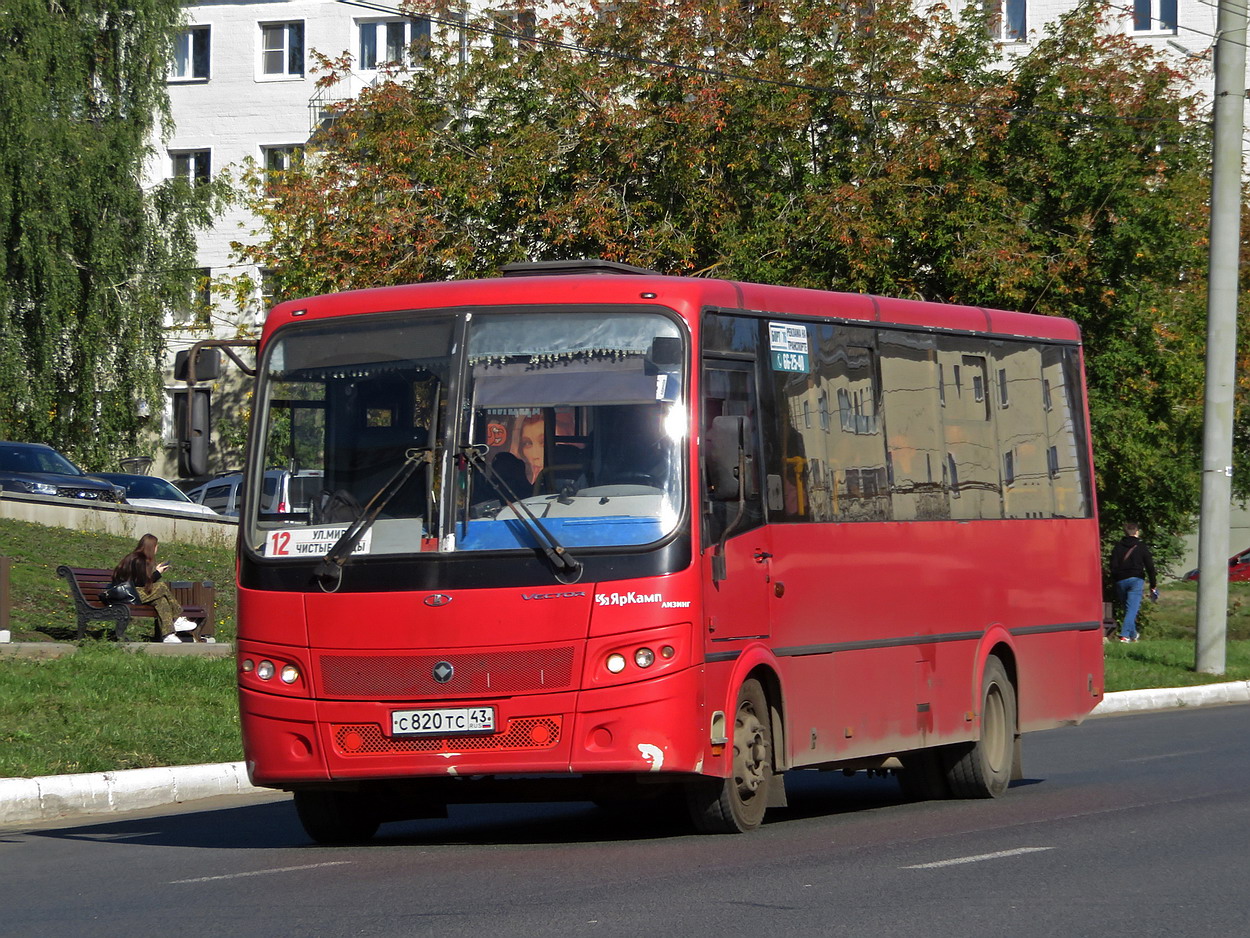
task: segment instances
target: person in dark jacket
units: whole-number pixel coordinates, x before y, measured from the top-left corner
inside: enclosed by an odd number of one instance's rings
[[[160,581],[169,564],[155,560],[159,539],[149,533],[142,536],[135,548],[119,562],[113,573],[113,582],[129,582],[134,585],[141,602],[152,605],[156,613],[161,635],[164,640],[181,630],[179,626],[191,624],[186,620],[182,620],[183,611],[168,584]]]
[[[1149,580],[1152,600],[1158,598],[1155,567],[1150,549],[1140,538],[1140,526],[1135,522],[1127,522],[1124,526],[1125,535],[1114,547],[1110,556],[1110,573],[1125,611],[1119,638],[1119,642],[1136,642],[1138,638],[1136,620],[1142,600],[1147,576]]]

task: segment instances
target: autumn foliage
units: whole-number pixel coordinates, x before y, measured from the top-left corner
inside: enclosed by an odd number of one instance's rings
[[[1104,8],[1084,6],[1004,63],[983,14],[889,0],[875,4],[818,0],[596,2],[573,4],[532,25],[486,17],[472,22],[463,47],[454,8],[424,3],[409,9],[432,18],[431,41],[411,51],[419,66],[367,88],[322,129],[302,166],[275,179],[251,179],[265,233],[238,248],[244,257],[278,272],[285,296],[423,280],[489,276],[510,261],[602,256],[676,274],[732,278],[967,303],[1073,317],[1084,328],[1101,508],[1109,528],[1129,514],[1143,519],[1156,537],[1183,529],[1197,508],[1209,127],[1177,64],[1160,58],[1107,22]],[[327,85],[343,78],[349,61],[325,59]]]

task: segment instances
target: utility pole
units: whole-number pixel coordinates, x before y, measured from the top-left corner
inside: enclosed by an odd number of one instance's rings
[[[1238,285],[1246,52],[1246,0],[1219,0],[1214,64],[1213,151],[1210,220],[1207,345],[1199,550],[1199,578],[1195,670],[1216,675],[1225,673],[1228,587],[1229,523],[1231,500],[1233,405],[1236,362],[1236,332]]]

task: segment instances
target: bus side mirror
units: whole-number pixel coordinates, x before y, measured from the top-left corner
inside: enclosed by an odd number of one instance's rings
[[[195,378],[197,382],[217,380],[220,376],[221,364],[221,354],[216,348],[203,348],[198,351],[195,362]],[[187,381],[189,376],[189,363],[191,355],[194,349],[178,351],[175,357],[174,376],[175,381]]]
[[[176,396],[175,403],[176,436],[178,443],[178,469],[180,477],[193,478],[208,474],[208,446],[210,438],[210,393],[206,390],[191,390]]]
[[[747,475],[747,493],[751,494],[750,480],[752,476],[751,458],[747,450],[751,436],[750,421],[744,416],[721,416],[713,419],[707,442],[707,482],[710,498],[714,501],[737,501],[741,497],[743,481],[740,477],[744,468]]]

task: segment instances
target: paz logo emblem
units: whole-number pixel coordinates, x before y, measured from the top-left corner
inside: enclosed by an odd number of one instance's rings
[[[447,683],[454,675],[454,668],[449,662],[441,661],[433,667],[433,676],[436,682],[443,684]]]
[[[431,594],[423,600],[424,604],[433,607],[440,607],[449,604],[452,600],[451,596],[444,594]]]

